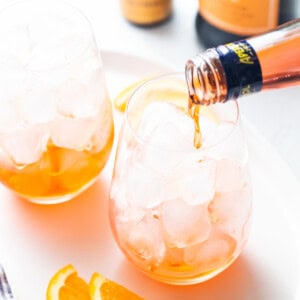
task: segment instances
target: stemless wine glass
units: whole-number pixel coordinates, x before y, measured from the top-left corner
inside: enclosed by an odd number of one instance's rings
[[[119,246],[132,263],[149,276],[163,282],[180,285],[198,283],[211,278],[226,268],[239,256],[248,238],[251,216],[252,198],[247,165],[247,151],[237,102],[232,101],[200,108],[200,120],[202,136],[202,146],[198,150],[193,146],[194,130],[194,121],[188,114],[188,96],[187,87],[183,74],[169,74],[150,80],[139,87],[133,94],[128,103],[118,145],[110,194],[110,219],[114,235]]]
[[[11,6],[3,10],[0,15],[0,180],[10,189],[25,198],[38,203],[56,203],[69,200],[90,185],[95,179],[106,163],[112,146],[114,133],[111,104],[108,98],[101,60],[89,21],[79,10],[62,2],[26,1]]]

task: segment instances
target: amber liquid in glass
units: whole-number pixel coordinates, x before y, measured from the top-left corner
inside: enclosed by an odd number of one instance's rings
[[[110,197],[110,218],[113,232],[119,246],[130,261],[149,276],[157,280],[173,284],[189,284],[201,282],[213,277],[229,266],[236,258],[245,244],[249,231],[249,222],[251,214],[251,194],[245,165],[241,165],[235,158],[209,159],[203,161],[201,155],[194,160],[190,158],[187,163],[178,164],[166,175],[159,170],[166,171],[161,159],[166,151],[162,148],[152,147],[147,148],[150,142],[138,144],[131,138],[132,130],[124,130],[117,153],[119,157],[116,161]],[[171,81],[170,87],[166,82],[166,88],[153,86],[152,93],[137,94],[141,101],[147,105],[154,99],[156,106],[160,101],[164,110],[166,103],[170,105],[170,109],[177,109],[186,114],[186,119],[191,118],[195,125],[188,128],[194,131],[194,147],[198,149],[203,147],[200,123],[203,119],[202,134],[213,134],[222,120],[218,114],[214,115],[214,109],[197,104],[194,94],[187,95],[185,84],[180,89],[178,84]],[[165,180],[176,174],[180,178],[190,167],[191,178],[181,186],[188,184],[192,190],[195,185],[205,189],[206,184],[200,182],[202,174],[206,179],[207,169],[211,164],[215,165],[212,183],[214,191],[205,202],[197,202],[198,196],[182,194],[179,186],[183,181],[166,185]],[[139,124],[156,122],[156,110],[151,116],[148,110],[144,119],[142,105],[135,105],[134,100],[127,116],[133,120],[141,113]],[[163,186],[161,190],[148,198],[149,194],[145,192],[152,181]],[[194,216],[199,222],[194,233],[190,226],[194,221],[189,219],[184,211],[191,213],[196,211]],[[144,153],[151,154],[151,161],[155,167],[148,165]],[[137,186],[134,178],[141,178],[145,175],[147,179]],[[212,123],[215,129],[204,127],[205,119]],[[137,124],[137,129],[143,141],[143,127]],[[177,219],[177,226],[171,226],[172,219]],[[199,177],[192,174],[199,167]],[[223,177],[230,178],[228,182],[223,184]],[[237,179],[233,178],[236,171],[240,174]],[[122,157],[135,158],[122,161]],[[164,125],[164,118],[161,114],[161,121]],[[192,183],[190,179],[198,177]],[[192,143],[188,138],[185,142]],[[232,203],[233,207],[227,210]],[[189,154],[189,152],[179,154]]]
[[[104,167],[107,161],[113,144],[114,134],[113,124],[111,120],[110,133],[102,149],[98,150],[93,149],[96,144],[89,149],[81,151],[59,147],[49,141],[47,147],[39,160],[33,163],[24,165],[10,164],[4,161],[0,162],[0,174],[1,182],[21,196],[34,200],[38,199],[42,202],[56,203],[55,198],[67,198],[75,196],[87,186],[94,182],[97,176]]]

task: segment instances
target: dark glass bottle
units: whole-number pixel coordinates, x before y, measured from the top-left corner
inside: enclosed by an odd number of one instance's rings
[[[199,3],[205,4],[199,7],[199,11],[196,16],[195,25],[198,38],[200,43],[205,47],[213,47],[233,41],[234,41],[254,35],[256,35],[273,28],[278,24],[282,24],[293,19],[300,17],[300,1],[296,0],[263,0],[259,2],[255,1],[238,1],[241,3],[230,1],[219,1],[199,0]],[[214,11],[215,15],[215,19],[207,18],[205,14],[206,2],[217,7]],[[259,28],[251,27],[251,24],[255,21],[255,17],[259,19],[263,25],[263,20],[270,20]],[[268,5],[268,13],[263,15],[262,14],[267,8],[261,8],[255,10],[255,6],[260,6],[262,5]],[[231,8],[235,13],[230,14],[230,18],[226,19],[226,15]],[[234,25],[239,23],[242,18],[242,24],[239,28]],[[222,6],[227,4],[227,10],[221,10]],[[217,14],[218,10],[222,11]],[[252,9],[250,6],[253,5]],[[248,6],[249,12],[247,9]]]

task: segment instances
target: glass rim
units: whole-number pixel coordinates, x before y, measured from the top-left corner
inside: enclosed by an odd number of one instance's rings
[[[64,7],[73,11],[83,21],[79,22],[87,25],[83,26],[89,30],[86,30],[89,36],[87,39],[85,44],[79,54],[71,57],[70,59],[65,62],[52,66],[48,67],[36,68],[28,68],[26,65],[24,68],[26,71],[36,73],[43,73],[53,71],[57,71],[63,69],[67,66],[72,64],[86,53],[91,46],[91,43],[93,43],[98,53],[100,52],[97,46],[92,26],[90,21],[80,8],[70,3],[63,0],[59,1],[60,0],[55,0],[42,2],[38,0],[21,0],[16,2],[8,4],[0,9],[0,17],[10,10],[15,8],[20,7],[23,5],[27,5],[31,3],[36,4],[41,8],[42,8],[46,5],[53,7],[57,6]],[[33,11],[37,9],[35,6]]]
[[[137,96],[137,94],[147,86],[156,81],[162,79],[170,77],[177,77],[181,76],[185,80],[185,72],[170,72],[154,76],[142,83],[136,88],[134,90],[130,96],[126,105],[124,121],[130,130],[132,135],[139,144],[144,144],[148,142],[138,134],[136,130],[132,127],[129,115],[130,105],[131,107],[132,103]],[[220,139],[213,143],[209,145],[202,146],[198,149],[194,150],[200,153],[208,150],[212,150],[219,147],[224,143],[232,136],[239,126],[241,118],[239,105],[237,99],[233,99],[228,103],[219,103],[219,105],[227,105],[231,102],[234,106],[235,110],[235,116],[234,120],[233,127],[230,132]],[[151,146],[163,151],[178,152],[186,153],[190,151],[187,150],[181,150],[169,148],[162,147],[151,143]],[[213,104],[208,106],[213,106],[217,104]]]

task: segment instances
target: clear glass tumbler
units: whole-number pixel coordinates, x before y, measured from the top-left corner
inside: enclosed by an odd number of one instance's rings
[[[0,181],[9,188],[21,196],[37,203],[56,203],[69,200],[91,184],[103,168],[109,156],[113,141],[114,130],[111,104],[108,97],[100,54],[96,44],[90,23],[82,13],[72,6],[54,1],[26,1],[7,7],[0,14]]]
[[[187,86],[183,74],[168,74],[151,80],[140,86],[133,94],[128,103],[118,144],[110,195],[110,219],[114,235],[119,246],[130,261],[147,275],[157,280],[168,283],[182,285],[202,282],[211,278],[226,268],[239,256],[247,241],[251,216],[252,198],[247,165],[247,151],[237,102],[231,100],[227,103],[200,107],[200,120],[202,135],[202,145],[200,149],[193,147],[194,131],[194,122],[188,114],[188,97]]]

